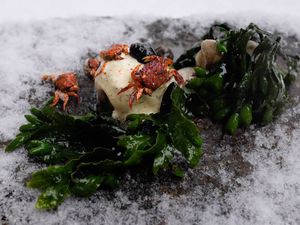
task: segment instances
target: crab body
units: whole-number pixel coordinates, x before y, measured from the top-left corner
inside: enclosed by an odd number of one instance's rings
[[[118,93],[119,94],[128,90],[129,89],[134,88],[134,90],[130,95],[128,103],[130,108],[132,108],[132,105],[135,99],[137,103],[140,98],[141,98],[143,94],[151,95],[153,91],[154,91],[161,86],[167,82],[173,77],[175,78],[176,82],[180,85],[184,84],[184,80],[180,74],[174,69],[169,67],[174,63],[171,59],[153,55],[154,56],[148,56],[144,58],[146,64],[140,69],[141,65],[137,65],[133,70],[131,74],[132,81],[125,87],[121,89]]]
[[[97,70],[101,64],[100,60],[99,59],[95,57],[96,58],[89,58],[85,61],[84,68],[85,73],[90,79],[94,80],[95,77],[97,73]]]
[[[76,98],[78,103],[79,101],[79,97],[77,93],[79,89],[78,86],[78,82],[75,73],[71,72],[67,73],[65,73],[58,76],[54,75],[47,75],[43,76],[42,80],[50,80],[54,83],[55,87],[55,92],[53,101],[51,105],[53,108],[59,101],[60,98],[64,101],[63,106],[63,110],[65,110],[69,99],[69,96],[72,96]]]
[[[128,45],[124,44],[114,44],[108,49],[100,52],[100,57],[107,61],[114,60],[119,60],[124,59],[121,56],[122,53],[127,54],[125,55],[129,54],[129,49]]]

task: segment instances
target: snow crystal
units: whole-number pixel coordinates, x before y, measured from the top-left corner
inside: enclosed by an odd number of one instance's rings
[[[142,177],[132,178],[128,175],[120,188],[114,191],[100,191],[89,199],[69,198],[55,211],[38,211],[34,207],[38,191],[26,188],[24,184],[29,175],[41,166],[29,160],[24,149],[8,154],[2,151],[7,141],[14,137],[20,124],[24,122],[24,114],[28,113],[30,107],[38,105],[49,97],[49,93],[52,89],[50,85],[42,85],[40,79],[42,74],[66,71],[76,71],[82,77],[82,64],[87,55],[113,43],[129,43],[142,40],[158,45],[162,44],[175,50],[176,55],[192,45],[208,26],[216,20],[229,22],[243,27],[250,22],[255,22],[267,29],[284,32],[286,36],[293,35],[300,39],[299,20],[291,15],[284,18],[270,15],[252,15],[247,17],[240,14],[232,14],[228,16],[219,13],[218,16],[203,15],[180,19],[148,19],[128,17],[116,18],[80,17],[68,19],[49,19],[37,22],[15,23],[1,23],[0,28],[0,42],[2,47],[0,53],[0,177],[0,221],[4,224],[174,224],[300,224],[300,126],[300,109],[299,100],[274,123],[262,128],[251,128],[236,138],[226,136],[221,140],[220,130],[213,125],[210,132],[203,134],[205,154],[200,166],[189,172],[183,181],[176,181],[165,178],[150,181]]]

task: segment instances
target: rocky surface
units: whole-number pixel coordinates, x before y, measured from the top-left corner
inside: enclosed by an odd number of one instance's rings
[[[33,171],[44,166],[36,163],[27,157],[24,149],[8,154],[0,151],[0,224],[186,224],[300,224],[300,150],[300,107],[299,103],[300,85],[299,78],[291,91],[292,99],[284,114],[273,123],[265,127],[252,126],[246,130],[242,130],[234,137],[223,135],[220,127],[206,120],[196,121],[202,129],[204,155],[199,166],[195,169],[189,171],[183,180],[176,180],[166,177],[150,178],[144,175],[127,174],[119,189],[112,191],[100,191],[89,199],[73,198],[68,199],[55,211],[38,211],[34,207],[38,192],[25,187],[24,183]],[[23,114],[27,113],[30,107],[40,105],[52,94],[52,85],[40,82],[40,75],[49,72],[75,70],[79,76],[81,103],[76,113],[83,113],[90,109],[96,109],[96,98],[92,82],[83,75],[83,63],[87,56],[112,43],[124,42],[129,43],[136,41],[149,42],[155,47],[162,45],[172,49],[176,57],[185,49],[191,47],[205,31],[212,21],[201,22],[195,18],[186,19],[134,20],[125,20],[110,18],[73,18],[75,19],[51,20],[33,23],[0,25],[0,43],[6,46],[0,54],[0,77],[2,81],[0,92],[1,97],[0,122],[0,149],[17,133],[17,129],[24,121]],[[283,33],[285,47],[294,53],[300,52],[300,45],[297,39],[299,32],[294,34]]]

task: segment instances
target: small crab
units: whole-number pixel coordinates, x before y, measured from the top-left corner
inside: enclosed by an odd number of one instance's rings
[[[97,70],[101,64],[101,63],[98,58],[89,58],[85,61],[84,68],[85,73],[90,79],[94,80],[97,74]]]
[[[63,106],[63,110],[65,110],[69,99],[69,96],[72,96],[76,98],[77,102],[79,102],[79,97],[77,93],[78,89],[79,91],[77,78],[75,74],[76,73],[71,72],[65,73],[58,76],[54,75],[44,75],[41,80],[50,80],[54,83],[55,87],[55,93],[53,101],[51,105],[53,108],[58,102],[60,98],[64,101]]]
[[[128,45],[124,44],[113,44],[109,49],[101,51],[98,55],[105,61],[102,65],[101,61],[103,61],[97,57],[95,58],[89,58],[85,61],[84,70],[85,68],[85,73],[89,78],[94,80],[96,76],[97,76],[103,72],[107,64],[107,61],[116,60],[122,60],[121,54],[124,53],[125,55],[129,54],[129,49]],[[101,64],[101,69],[100,67]]]
[[[140,98],[141,98],[143,94],[151,95],[153,91],[154,91],[162,85],[170,80],[173,76],[178,84],[181,85],[184,83],[183,77],[174,69],[170,67],[174,62],[169,58],[165,58],[160,56],[153,55],[151,56],[147,56],[143,58],[146,63],[142,69],[139,69],[141,65],[137,65],[133,70],[131,74],[132,81],[125,87],[121,89],[118,93],[119,94],[126,91],[131,88],[134,88],[134,91],[130,95],[128,103],[131,109],[133,102],[135,98],[137,103]]]
[[[124,59],[121,56],[122,53],[127,54],[125,55],[129,54],[129,49],[128,45],[124,44],[114,44],[108,49],[100,52],[100,57],[107,61],[114,60],[119,60]]]

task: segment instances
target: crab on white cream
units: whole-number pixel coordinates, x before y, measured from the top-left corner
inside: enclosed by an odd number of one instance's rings
[[[108,98],[114,109],[112,116],[117,119],[123,121],[125,120],[127,115],[132,114],[148,114],[155,113],[159,112],[163,95],[167,88],[171,83],[175,81],[173,77],[167,82],[152,92],[151,96],[145,94],[140,98],[138,102],[134,102],[132,108],[130,108],[128,102],[130,95],[133,91],[132,88],[122,93],[118,94],[120,90],[128,85],[128,83],[132,81],[131,77],[131,73],[136,66],[140,64],[140,70],[145,65],[140,63],[134,58],[129,55],[122,54],[121,57],[124,59],[107,61],[103,69],[104,60],[100,58],[101,64],[103,65],[98,68],[99,73],[95,78],[95,87],[98,92],[104,91]],[[188,80],[192,78],[194,71],[192,68],[185,68],[178,71],[182,76],[184,80]]]

